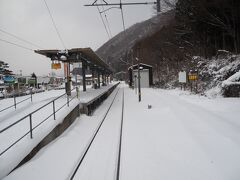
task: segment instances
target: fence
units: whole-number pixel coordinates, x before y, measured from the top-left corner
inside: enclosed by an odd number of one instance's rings
[[[31,99],[31,103],[32,101],[32,93],[31,91],[30,95],[31,96],[18,102],[17,103],[17,99],[15,95],[13,97],[13,105],[12,105],[0,110],[0,112],[2,112],[9,109],[13,107],[16,109],[18,104],[22,103],[30,99]]]
[[[79,90],[77,89],[79,88],[75,88],[71,90],[72,93],[75,89],[77,94],[72,97],[69,97],[66,92],[62,95],[49,102],[23,117],[15,122],[0,130],[0,134],[10,129],[21,122],[22,122],[27,119],[29,120],[29,131],[28,131],[23,135],[15,141],[9,146],[3,150],[0,154],[0,156],[1,156],[15,145],[25,137],[29,134],[31,139],[33,138],[33,131],[37,128],[42,124],[48,120],[49,118],[53,116],[53,119],[56,120],[56,113],[61,110],[65,105],[69,106],[70,102],[75,98],[78,97]],[[42,110],[49,105],[52,106],[52,113],[48,115],[41,121],[33,127],[33,115]],[[64,96],[66,96],[66,102],[62,105],[60,107],[56,108],[56,101]]]

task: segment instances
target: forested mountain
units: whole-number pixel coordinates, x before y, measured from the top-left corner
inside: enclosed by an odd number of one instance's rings
[[[153,66],[154,74],[154,81],[156,86],[163,87],[174,87],[178,85],[178,72],[182,70],[188,71],[193,70],[198,70],[204,77],[199,77],[199,81],[203,80],[206,82],[200,82],[202,92],[217,85],[221,85],[221,83],[232,76],[240,70],[239,56],[233,56],[230,54],[238,54],[240,50],[240,0],[178,0],[174,9],[156,16],[149,20],[135,25],[118,35],[98,49],[97,53],[104,59],[111,63],[116,72],[123,71],[127,71],[127,67],[136,62],[136,57],[142,62]],[[205,77],[214,77],[213,71],[217,73],[221,72],[221,68],[228,65],[231,60],[234,65],[225,72],[215,84],[208,83],[214,79]],[[216,68],[208,74],[206,69],[210,69],[213,64],[219,64]],[[226,60],[220,59],[218,63],[218,56],[223,53]],[[207,85],[212,84],[211,87]]]
[[[201,51],[198,54],[207,57],[217,54],[216,53],[218,49],[223,49],[237,53],[239,53],[240,47],[240,0],[178,0],[176,7],[176,17],[177,25],[176,32],[181,40],[177,41],[184,46],[193,49],[197,52],[195,47],[202,47],[197,51]]]
[[[168,11],[168,12],[155,16],[152,18],[143,22],[139,23],[136,24],[129,28],[124,32],[122,32],[117,35],[107,42],[97,50],[97,54],[104,59],[109,63],[110,62],[115,70],[117,72],[125,69],[126,68],[122,62],[121,63],[120,58],[125,59],[123,60],[128,61],[132,53],[136,53],[132,51],[132,49],[136,43],[144,39],[145,38],[149,38],[155,33],[162,29],[164,26],[168,26],[170,21],[171,22],[173,18],[174,20],[174,15],[175,15],[174,11]]]

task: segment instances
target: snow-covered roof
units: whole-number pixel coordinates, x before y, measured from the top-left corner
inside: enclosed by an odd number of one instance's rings
[[[235,84],[236,84],[240,85],[240,71],[238,71],[238,72],[228,78],[227,80],[223,81],[222,86],[230,85]]]
[[[138,63],[140,64],[141,67],[141,65],[144,66],[151,67],[152,69],[153,66],[146,64],[142,63]],[[131,66],[127,69],[129,70],[133,68],[131,67],[135,67],[139,65],[137,64]]]

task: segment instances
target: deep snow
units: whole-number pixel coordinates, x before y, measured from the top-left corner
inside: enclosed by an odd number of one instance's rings
[[[240,113],[239,109],[240,105],[240,98],[218,98],[212,99],[190,94],[186,92],[175,90],[142,89],[142,102],[138,103],[138,98],[134,91],[124,86],[125,96],[125,104],[121,164],[120,179],[125,180],[154,180],[158,179],[171,180],[184,180],[188,179],[201,180],[240,180]],[[43,149],[30,161],[15,171],[5,178],[6,180],[15,179],[56,179],[60,180],[69,178],[82,153],[110,103],[116,91],[95,111],[93,117],[82,116],[60,137],[52,143]],[[121,94],[120,92],[117,102],[109,115],[108,119],[103,125],[101,132],[97,138],[95,143],[84,161],[83,166],[79,168],[78,177],[85,179],[103,179],[101,180],[113,179],[117,157],[116,153],[118,146],[118,134],[120,129],[119,116],[118,110],[121,105]],[[148,109],[148,104],[152,104],[152,109]]]
[[[8,174],[12,169],[18,165],[25,156],[29,154],[34,147],[49,133],[60,123],[61,123],[68,113],[79,104],[89,101],[103,93],[108,89],[116,83],[112,83],[107,86],[104,86],[99,89],[95,90],[88,87],[87,92],[80,92],[80,99],[74,98],[70,103],[69,107],[66,106],[62,109],[56,113],[56,120],[53,119],[53,116],[46,121],[33,131],[33,139],[30,139],[30,135],[28,135],[15,145],[9,150],[0,157],[0,179]],[[10,124],[18,120],[24,116],[32,112],[42,106],[46,104],[52,100],[65,93],[64,90],[52,90],[46,92],[33,95],[33,103],[29,100],[18,105],[16,110],[12,108],[6,111],[0,113],[0,131],[6,127]],[[0,134],[0,154],[8,147],[18,139],[22,136],[29,131],[29,116],[26,119],[12,127],[6,131]],[[32,115],[33,127],[35,127],[39,123],[49,116],[53,111],[52,103]],[[64,96],[56,101],[55,100],[56,110],[60,107],[66,104],[67,100],[65,96]],[[1,100],[0,108],[2,109],[12,104],[13,102],[13,98]],[[17,100],[18,102],[27,97],[19,97]],[[73,96],[75,96],[77,92],[72,92]]]

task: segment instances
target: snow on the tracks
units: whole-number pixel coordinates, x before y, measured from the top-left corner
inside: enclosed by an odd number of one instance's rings
[[[142,102],[138,103],[138,97],[135,93],[135,91],[125,87],[125,106],[123,132],[121,163],[120,179],[127,180],[131,180],[135,179],[140,180],[153,180],[157,179],[172,180],[176,179],[181,180],[191,179],[198,180],[235,180],[240,179],[240,113],[239,109],[240,105],[240,98],[219,98],[211,99],[175,90],[142,89]],[[93,117],[82,116],[73,124],[71,128],[53,143],[49,145],[41,151],[30,161],[9,175],[6,179],[65,179],[70,175],[81,155],[85,146],[100,120],[110,101],[109,99],[95,112]],[[87,159],[84,163],[84,167],[79,169],[79,174],[88,175],[88,179],[96,179],[93,174],[103,170],[106,164],[102,167],[95,164],[107,163],[109,162],[102,162],[101,149],[105,149],[105,145],[109,148],[107,152],[112,152],[116,150],[116,141],[112,147],[107,145],[113,138],[113,134],[120,130],[115,130],[112,135],[105,136],[101,143],[97,143]],[[113,123],[118,115],[114,112],[109,116],[110,129],[115,127],[118,123]],[[106,133],[107,129],[103,129],[102,133]],[[148,109],[149,104],[153,107]],[[112,171],[113,167],[108,170]]]

